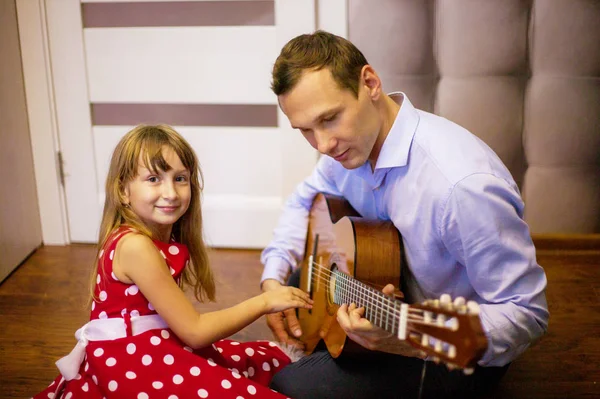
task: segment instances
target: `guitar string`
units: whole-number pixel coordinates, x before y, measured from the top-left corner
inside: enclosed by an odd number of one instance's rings
[[[389,324],[391,316],[392,325],[397,321],[399,321],[400,315],[399,309],[392,305],[394,302],[375,289],[364,284],[357,280],[350,280],[348,275],[341,273],[337,273],[340,278],[341,276],[341,286],[351,286],[350,289],[355,288],[355,294],[365,294],[369,297],[361,298],[367,300],[371,298],[382,299],[376,303],[372,303],[371,309],[373,310],[388,311],[386,318],[380,317],[380,320]],[[315,262],[312,263],[318,268],[317,273],[313,273],[313,280],[316,279],[325,283],[329,282],[327,276],[336,273]],[[409,312],[413,313],[412,318],[410,314],[409,315],[410,321],[418,324],[429,325],[430,323],[423,322],[423,317],[415,317],[415,314],[422,314],[424,311],[420,309],[409,308]],[[383,308],[380,304],[384,304]],[[313,271],[315,268],[313,265]]]
[[[354,294],[358,300],[362,299],[368,302],[371,299],[376,298],[378,302],[372,302],[368,304],[375,317],[374,323],[377,324],[377,317],[383,326],[384,323],[393,325],[400,319],[400,311],[394,304],[396,300],[385,297],[383,293],[355,279],[351,276],[340,272],[333,272],[324,266],[313,261],[313,263],[317,268],[317,273],[313,273],[313,281],[315,278],[324,283],[331,281],[326,277],[335,274],[342,279],[340,285],[344,288],[354,289],[354,293],[348,292],[349,296]],[[431,325],[430,321],[426,323],[421,315],[426,311],[419,309],[409,308],[409,321],[414,324],[425,325]],[[438,325],[437,327],[451,329],[451,327]],[[381,314],[384,311],[388,311],[386,315]],[[380,311],[380,315],[375,314]],[[360,294],[364,297],[359,298]],[[312,269],[315,269],[314,265]],[[338,283],[336,278],[336,284]]]

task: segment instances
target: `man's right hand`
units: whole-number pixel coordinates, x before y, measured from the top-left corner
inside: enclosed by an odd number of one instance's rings
[[[304,344],[300,341],[298,339],[302,334],[299,322],[297,318],[295,309],[288,309],[282,312],[272,313],[266,315],[267,320],[267,324],[272,331],[276,339],[281,342],[294,346],[300,349],[304,349]],[[279,288],[283,285],[277,281],[269,278],[262,283],[262,290],[265,292]]]

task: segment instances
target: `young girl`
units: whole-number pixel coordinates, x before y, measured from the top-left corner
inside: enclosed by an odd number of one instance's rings
[[[202,217],[200,205],[201,176],[196,155],[188,143],[169,126],[137,126],[125,135],[114,150],[106,183],[106,198],[100,232],[96,266],[92,274],[90,321],[76,332],[77,344],[71,353],[57,362],[61,375],[36,398],[207,398],[278,398],[283,396],[267,388],[271,376],[292,361],[276,344],[266,341],[243,343],[222,339],[240,330],[264,314],[295,307],[310,308],[312,303],[306,292],[290,287],[256,296],[228,309],[199,315],[180,289],[181,284],[191,285],[198,300],[215,300],[215,286],[202,236]]]

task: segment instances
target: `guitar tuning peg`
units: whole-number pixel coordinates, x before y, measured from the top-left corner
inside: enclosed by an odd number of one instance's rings
[[[464,370],[463,368],[463,373],[466,375],[472,375],[474,371],[474,368],[465,368]]]
[[[460,296],[454,299],[453,305],[458,308],[465,305],[465,298]]]
[[[478,303],[474,301],[468,301],[467,303],[467,307],[470,314],[477,315],[480,313],[480,308]]]
[[[449,294],[442,294],[440,297],[440,303],[444,305],[452,303],[451,298]]]

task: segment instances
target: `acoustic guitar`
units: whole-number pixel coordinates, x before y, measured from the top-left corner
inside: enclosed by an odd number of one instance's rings
[[[319,193],[315,198],[310,212],[304,260],[301,265],[300,288],[309,293],[314,302],[312,309],[299,309],[298,315],[303,334],[301,338],[309,355],[322,339],[333,358],[340,356],[346,345],[346,334],[336,321],[336,312],[341,305],[354,303],[365,308],[364,317],[374,324],[430,355],[437,361],[441,361],[452,367],[468,369],[473,368],[487,348],[487,341],[479,319],[477,304],[459,299],[452,302],[448,295],[419,304],[409,304],[401,302],[403,296],[400,291],[392,297],[382,293],[381,288],[390,282],[400,288],[402,254],[400,234],[390,221],[368,220],[361,217],[344,198]]]

